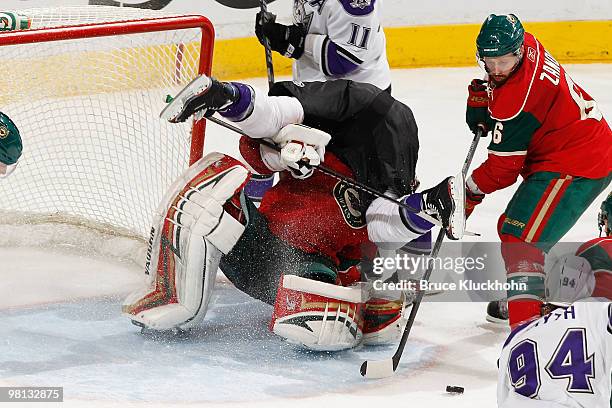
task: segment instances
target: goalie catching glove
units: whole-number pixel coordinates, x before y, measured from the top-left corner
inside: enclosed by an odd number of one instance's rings
[[[275,150],[265,145],[261,145],[260,151],[263,162],[271,171],[279,171],[288,170],[295,178],[302,179],[310,177],[314,171],[313,167],[317,166],[324,161],[325,147],[329,142],[331,138],[329,134],[320,130],[297,124],[290,124],[281,129],[277,135],[272,138],[273,143],[280,147],[280,151]]]

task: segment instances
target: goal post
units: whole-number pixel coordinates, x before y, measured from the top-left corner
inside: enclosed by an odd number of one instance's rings
[[[155,210],[166,189],[188,166],[203,156],[205,120],[193,123],[170,124],[161,120],[158,115],[165,103],[165,95],[174,95],[200,73],[211,74],[215,30],[207,17],[195,15],[173,15],[157,11],[103,6],[76,6],[17,11],[31,19],[31,30],[0,32],[0,50],[2,65],[0,110],[11,117],[20,130],[24,145],[23,155],[13,176],[0,180],[0,224],[67,223],[101,229],[107,232],[146,239]]]

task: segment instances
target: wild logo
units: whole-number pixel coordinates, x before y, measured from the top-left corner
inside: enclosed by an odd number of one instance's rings
[[[0,125],[0,139],[4,139],[8,137],[9,133],[9,129],[4,125]]]
[[[366,224],[364,214],[360,211],[361,204],[358,191],[343,182],[339,182],[334,186],[333,195],[340,208],[347,224],[352,228],[357,229],[365,227]]]
[[[372,0],[353,0],[350,4],[351,7],[355,8],[364,9],[367,7],[371,6],[371,4]]]

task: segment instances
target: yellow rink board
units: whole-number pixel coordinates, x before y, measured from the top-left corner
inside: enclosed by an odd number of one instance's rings
[[[386,28],[388,58],[392,68],[440,67],[465,66],[475,65],[475,40],[481,24],[462,24],[460,25],[440,25]],[[612,21],[564,21],[554,22],[524,23],[526,30],[536,36],[558,61],[566,63],[612,63]],[[221,39],[216,41],[213,62],[213,74],[219,78],[230,79],[262,76],[266,75],[264,52],[262,47],[254,36],[249,38]],[[273,53],[275,74],[288,75],[291,71],[291,60],[282,57],[277,53]]]
[[[54,97],[63,97],[165,87],[182,86],[196,74],[199,48],[198,43],[187,43],[180,51],[175,44],[156,45],[95,51],[73,50],[49,56],[40,56],[36,50],[22,53],[19,58],[13,57],[0,78],[0,87],[15,90],[6,94],[0,103],[0,107],[16,102]],[[445,26],[394,27],[385,29],[387,37],[387,52],[390,64],[394,68],[475,66],[475,38],[481,26],[476,24]],[[561,63],[612,63],[612,21],[580,21],[574,22],[531,23],[525,25]],[[213,61],[213,75],[222,79],[234,79],[266,76],[265,61],[263,48],[255,37],[216,40]],[[280,75],[290,75],[292,61],[273,52],[275,74]]]

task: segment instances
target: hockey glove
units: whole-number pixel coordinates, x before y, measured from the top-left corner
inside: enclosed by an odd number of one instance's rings
[[[470,216],[476,206],[482,202],[485,196],[477,187],[473,181],[471,177],[466,181],[466,199],[465,212],[466,220]]]
[[[288,143],[281,149],[280,156],[281,160],[294,177],[300,179],[304,179],[310,177],[314,171],[313,166],[318,166],[321,162],[321,158],[313,146],[296,141]]]
[[[280,147],[280,151],[276,151],[262,145],[260,149],[262,161],[270,170],[277,171],[288,170],[295,178],[304,179],[312,175],[314,166],[318,166],[324,159],[325,151],[325,147],[329,142],[332,136],[320,130],[297,124],[290,124],[281,129],[272,139],[275,144]]]
[[[466,123],[472,132],[476,133],[479,123],[485,126],[483,136],[485,136],[487,131],[487,123],[491,120],[488,111],[488,101],[487,86],[485,81],[478,79],[473,79],[468,87],[469,96],[468,94],[466,113]]]
[[[289,58],[299,59],[302,55],[304,51],[306,31],[302,25],[292,25],[288,26],[281,24],[275,22],[276,17],[273,13],[259,11],[256,16],[255,33],[260,43],[265,46],[266,38],[269,42],[271,49]]]

